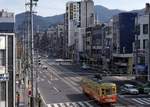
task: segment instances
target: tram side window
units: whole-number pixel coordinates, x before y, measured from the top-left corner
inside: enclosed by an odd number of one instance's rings
[[[105,89],[102,89],[102,95],[106,94],[105,93]]]
[[[115,94],[116,92],[115,88],[112,88],[112,94]]]
[[[112,94],[111,89],[106,89],[106,95],[111,95]]]

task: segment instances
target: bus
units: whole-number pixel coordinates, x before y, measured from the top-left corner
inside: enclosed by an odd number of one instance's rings
[[[84,93],[90,97],[96,100],[101,104],[113,104],[117,102],[117,96],[116,87],[117,87],[115,83],[109,82],[104,81],[96,79],[83,78],[82,82],[81,83],[81,87],[83,91],[83,93]]]

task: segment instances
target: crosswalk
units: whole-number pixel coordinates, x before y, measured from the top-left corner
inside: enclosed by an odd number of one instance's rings
[[[88,101],[80,101],[78,102],[68,102],[60,103],[48,104],[48,107],[96,107],[94,106]]]
[[[150,105],[150,98],[132,98],[132,102],[133,101],[139,104],[144,105]]]

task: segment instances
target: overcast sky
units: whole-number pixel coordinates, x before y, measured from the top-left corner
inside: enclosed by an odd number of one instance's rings
[[[145,7],[145,3],[148,2],[150,3],[150,0],[94,0],[94,4],[97,5],[101,5],[111,9],[115,9],[128,10],[140,9]],[[37,11],[39,15],[46,16],[51,16],[63,13],[65,12],[65,5],[67,1],[70,1],[68,0],[39,0],[38,5],[35,9]],[[4,9],[11,12],[15,12],[15,14],[20,13],[25,11],[25,1],[28,1],[26,0],[0,0],[0,10],[3,9]],[[70,0],[73,1],[80,1],[78,0]]]

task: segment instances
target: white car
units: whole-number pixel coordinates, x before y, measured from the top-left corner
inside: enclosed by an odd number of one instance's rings
[[[121,88],[120,90],[122,94],[139,94],[139,90],[133,85],[131,84],[124,84]]]
[[[43,69],[47,69],[47,66],[43,65],[42,67]]]

